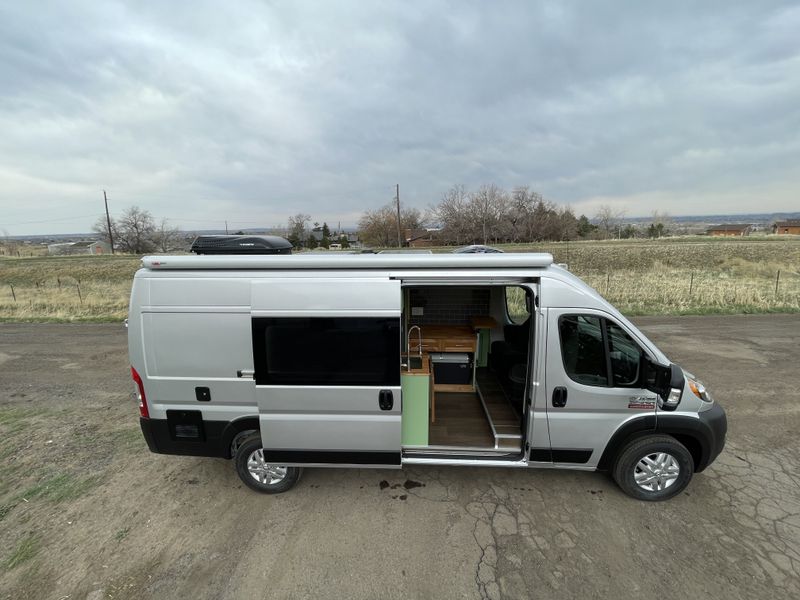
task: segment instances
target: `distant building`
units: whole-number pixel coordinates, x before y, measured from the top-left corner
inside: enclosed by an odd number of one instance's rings
[[[792,219],[788,220],[775,222],[772,228],[773,233],[783,235],[789,234],[790,235],[800,235],[800,219]]]
[[[87,241],[81,241],[60,243],[50,244],[47,246],[49,255],[65,255],[88,254],[94,255],[107,254],[111,254],[111,247],[107,242],[98,240],[91,240]]]
[[[435,237],[439,230],[437,229],[405,229],[405,245],[414,248],[420,248],[431,247],[437,245]]]
[[[707,228],[707,235],[715,237],[729,237],[744,236],[748,235],[752,232],[753,228],[751,224],[724,224]]]

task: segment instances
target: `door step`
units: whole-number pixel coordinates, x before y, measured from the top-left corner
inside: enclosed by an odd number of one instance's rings
[[[508,448],[520,448],[522,436],[520,429],[520,421],[510,404],[500,384],[492,372],[485,368],[480,368],[476,378],[476,389],[494,437],[496,449]]]

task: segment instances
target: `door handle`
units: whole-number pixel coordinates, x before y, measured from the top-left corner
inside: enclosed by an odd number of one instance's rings
[[[554,389],[552,395],[552,407],[565,407],[567,400],[567,390],[564,386],[559,386]]]
[[[391,390],[380,390],[379,395],[379,406],[381,410],[387,411],[392,410],[393,406],[393,394]]]
[[[250,370],[240,369],[241,370],[237,370],[237,377],[240,378],[254,378],[254,370]]]

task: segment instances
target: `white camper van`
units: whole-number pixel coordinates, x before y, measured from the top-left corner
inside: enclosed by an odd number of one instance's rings
[[[139,402],[141,429],[152,452],[232,458],[243,481],[258,492],[284,492],[297,482],[302,467],[362,467],[399,468],[405,465],[459,465],[528,468],[564,468],[608,471],[627,494],[643,500],[663,500],[677,494],[722,451],[726,432],[726,414],[697,380],[673,363],[629,321],[579,278],[554,264],[550,254],[403,254],[228,256],[151,256],[135,275],[129,311],[129,354]]]

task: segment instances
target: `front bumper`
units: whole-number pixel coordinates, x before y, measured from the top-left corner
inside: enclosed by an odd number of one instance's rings
[[[696,465],[696,472],[700,472],[713,462],[721,452],[725,445],[727,430],[727,418],[724,410],[720,405],[715,402],[711,409],[699,413],[699,419],[706,438],[708,441],[708,455],[703,465]]]

